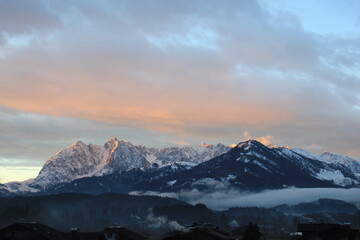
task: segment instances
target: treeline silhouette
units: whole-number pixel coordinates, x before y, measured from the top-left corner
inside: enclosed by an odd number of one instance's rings
[[[137,196],[114,193],[109,193],[96,196],[81,194],[67,194],[41,196],[6,198],[0,198],[0,228],[18,221],[33,221],[45,223],[49,226],[65,231],[72,227],[78,227],[85,231],[97,231],[115,223],[124,226],[148,232],[149,228],[163,228],[164,232],[168,230],[174,220],[179,226],[189,226],[194,222],[212,224],[226,230],[240,226],[244,226],[251,222],[257,223],[262,232],[269,233],[279,233],[289,231],[295,231],[298,222],[317,221],[344,223],[349,223],[356,228],[360,227],[360,211],[349,205],[345,205],[335,200],[324,201],[324,209],[331,209],[331,211],[319,213],[319,204],[312,204],[289,206],[280,206],[272,208],[254,207],[236,207],[221,211],[215,211],[200,203],[191,205],[175,199],[152,196]],[[296,212],[296,215],[289,215],[288,212]],[[340,209],[345,206],[343,213]],[[280,210],[285,209],[285,213]],[[300,214],[303,209],[304,213]]]

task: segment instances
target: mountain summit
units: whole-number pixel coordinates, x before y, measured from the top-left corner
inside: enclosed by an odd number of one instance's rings
[[[77,141],[65,149],[60,151],[47,160],[40,172],[31,185],[33,187],[43,190],[61,183],[66,183],[80,178],[94,176],[101,176],[111,174],[115,172],[122,172],[138,168],[149,168],[155,164],[157,167],[177,163],[186,163],[195,165],[227,152],[231,148],[222,144],[212,145],[203,145],[196,147],[175,147],[159,149],[133,145],[133,144],[127,141],[119,140],[115,137],[105,143],[103,147],[91,144],[87,145],[81,141]]]
[[[181,172],[176,176],[177,182],[170,187],[165,187],[164,191],[170,191],[171,189],[180,190],[184,188],[190,188],[195,185],[203,189],[209,188],[213,187],[216,182],[218,186],[222,185],[248,191],[257,191],[267,189],[277,189],[291,187],[309,188],[314,187],[359,187],[360,179],[356,168],[351,168],[339,162],[339,164],[328,163],[322,160],[320,155],[318,158],[309,158],[307,154],[302,155],[291,149],[283,147],[268,147],[255,140],[250,140],[245,142],[242,142],[228,152],[196,166],[186,172]]]
[[[267,189],[276,189],[292,187],[304,188],[325,187],[334,187],[341,188],[360,187],[360,162],[340,154],[327,153],[316,155],[297,148],[266,146],[255,140],[249,140],[230,147],[220,144],[202,144],[198,146],[172,147],[160,149],[134,145],[130,142],[112,138],[102,146],[88,144],[78,141],[57,153],[46,161],[38,176],[34,180],[18,183],[11,183],[0,185],[0,194],[5,195],[28,194],[34,193],[81,192],[95,194],[106,192],[120,192],[127,193],[133,191],[179,192],[193,189],[211,191],[221,188],[251,191],[259,191]]]

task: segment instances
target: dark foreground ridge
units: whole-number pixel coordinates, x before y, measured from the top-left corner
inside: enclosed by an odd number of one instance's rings
[[[81,231],[77,228],[72,228],[63,232],[40,223],[36,222],[19,222],[10,225],[0,230],[0,239],[3,240],[89,240],[153,240],[157,239],[166,240],[252,240],[265,240],[259,229],[258,225],[251,222],[246,226],[234,228],[228,231],[219,228],[210,224],[205,224],[201,225],[195,222],[190,226],[179,231],[168,233],[163,237],[157,237],[149,235],[142,235],[128,228],[116,225],[109,226],[97,232],[85,232]],[[300,223],[297,227],[297,231],[290,233],[288,237],[283,239],[296,240],[337,240],[346,239],[355,240],[360,239],[360,233],[359,229],[353,229],[348,225],[321,223]]]
[[[277,239],[288,239],[290,232],[296,232],[297,223],[301,222],[306,223],[323,221],[335,224],[340,223],[349,223],[355,228],[360,228],[360,212],[356,205],[339,200],[325,199],[293,205],[281,205],[270,208],[256,207],[235,207],[220,211],[215,211],[200,203],[193,205],[174,199],[154,196],[136,196],[114,193],[107,193],[96,196],[81,194],[62,194],[47,196],[39,196],[4,198],[0,198],[0,229],[18,222],[23,229],[30,223],[44,223],[49,227],[68,234],[70,229],[75,230],[79,228],[83,234],[98,233],[110,226],[119,226],[130,229],[144,236],[151,235],[155,240],[167,237],[174,237],[172,233],[176,232],[176,237],[193,237],[199,234],[208,234],[213,233],[225,235],[225,239],[232,235],[231,231],[237,229],[236,234],[242,233],[241,226],[247,226],[249,222],[256,222],[259,229],[263,234],[262,238]],[[45,229],[45,227],[32,225],[31,229]],[[194,222],[198,222],[196,229],[192,228]],[[46,231],[52,232],[56,235],[56,231]]]
[[[40,223],[34,222],[19,222],[8,226],[0,230],[0,239],[5,240],[60,240],[96,240],[117,239],[140,240],[144,240],[149,239],[127,228],[119,226],[110,226],[98,232],[82,232],[77,228],[71,228],[69,232],[63,232]]]

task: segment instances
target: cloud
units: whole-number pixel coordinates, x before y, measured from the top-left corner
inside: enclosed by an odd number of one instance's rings
[[[149,212],[149,213],[146,219],[146,223],[150,229],[165,229],[169,231],[186,231],[185,227],[180,224],[176,221],[168,220],[168,218],[164,216],[155,216],[152,209],[150,207]]]
[[[46,1],[25,2],[17,0],[12,1],[6,0],[1,2],[0,17],[0,45],[2,48],[0,51],[0,57],[2,49],[5,53],[14,45],[25,45],[34,40],[37,36],[42,37],[47,36],[53,29],[62,26],[61,19],[51,11]]]
[[[192,184],[191,189],[184,189],[177,192],[165,192],[147,191],[143,192],[139,191],[130,192],[129,194],[138,195],[151,195],[174,198],[193,204],[199,203],[203,203],[215,210],[223,210],[232,207],[271,207],[283,204],[296,204],[302,202],[308,202],[315,201],[321,198],[339,199],[345,201],[354,202],[358,201],[358,197],[360,193],[360,189],[356,188],[347,189],[337,188],[298,188],[292,187],[283,189],[265,190],[258,192],[244,191],[231,187],[226,179],[218,180],[205,178],[195,182]],[[206,190],[200,190],[205,187]]]
[[[318,151],[316,152],[321,151],[323,150],[323,146],[322,146],[315,144],[310,144],[312,145],[306,146],[306,150],[307,149],[311,151]]]
[[[266,145],[270,145],[272,140],[272,137],[268,135],[269,136],[260,137],[255,140],[257,140],[263,144]]]
[[[134,193],[131,194],[146,195],[156,195],[176,198],[194,204],[199,203],[203,203],[213,209],[222,210],[232,207],[246,207],[250,206],[261,207],[271,207],[283,204],[296,204],[302,202],[308,202],[315,201],[321,198],[335,199],[352,202],[358,201],[358,197],[360,193],[360,189],[352,188],[354,189],[324,188],[291,188],[275,190],[266,190],[256,193],[246,192],[233,189],[225,189],[214,191],[208,191],[204,192],[194,188],[193,189],[179,192],[180,193],[160,193],[156,192]]]
[[[37,114],[29,112],[24,112],[0,107],[0,131],[1,135],[0,142],[0,166],[20,166],[27,167],[32,166],[41,167],[47,159],[54,155],[58,151],[67,147],[77,140],[81,140],[87,143],[102,145],[112,137],[118,137],[124,140],[128,140],[137,145],[141,145],[163,147],[167,147],[177,145],[195,144],[197,142],[188,142],[180,138],[167,134],[159,133],[148,131],[127,125],[122,125],[106,124],[88,120],[68,117],[61,117]]]
[[[243,134],[244,138],[247,139],[251,139],[252,138],[249,132],[247,131],[246,130]]]
[[[265,136],[261,136],[261,137],[254,138],[251,136],[249,131],[245,131],[243,134],[243,135],[245,139],[245,140],[254,139],[260,142],[265,145],[270,145],[272,141],[273,137],[269,135]]]
[[[9,142],[16,143],[21,135],[21,145],[28,149],[28,156],[38,157],[43,159],[79,138],[95,141],[99,144],[115,135],[137,140],[146,145],[162,145],[166,142],[193,142],[213,141],[228,144],[240,141],[243,132],[247,131],[264,143],[302,147],[319,145],[328,150],[360,156],[357,144],[360,139],[354,130],[360,128],[360,111],[353,106],[359,106],[359,36],[327,36],[304,30],[300,18],[291,12],[272,12],[265,6],[255,1],[229,1],[225,3],[211,0],[201,3],[190,1],[175,2],[163,1],[145,1],[138,3],[131,1],[94,1],[90,3],[67,1],[55,2],[35,0],[29,4],[17,1],[6,1],[0,11],[0,41],[3,46],[0,50],[0,106],[17,113],[0,120],[13,131],[4,126],[0,145]],[[19,145],[13,147],[7,143],[8,149],[0,157],[24,159],[24,150],[16,155]],[[14,44],[21,40],[26,44]],[[44,150],[37,151],[40,144]]]

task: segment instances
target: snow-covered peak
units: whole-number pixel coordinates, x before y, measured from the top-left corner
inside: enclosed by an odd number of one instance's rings
[[[356,164],[354,165],[360,164],[360,161],[354,159],[347,156],[336,153],[326,152],[325,152],[320,155],[317,157],[321,160],[328,163],[334,163],[347,165],[352,164]]]
[[[108,149],[113,149],[117,147],[119,143],[119,140],[115,137],[113,138],[112,138],[104,144],[104,147]]]
[[[306,157],[312,159],[319,160],[319,156],[315,154],[309,152],[303,149],[299,148],[292,148],[294,149],[290,149],[294,152],[298,154]]]
[[[129,170],[135,168],[141,168],[148,164],[144,155],[145,153],[143,147],[134,145],[130,142],[121,140],[121,141],[111,139],[104,147],[111,146],[111,150],[107,160],[107,166],[105,167],[106,171],[105,172],[109,173],[117,171],[124,171]]]
[[[176,147],[164,148],[159,150],[155,150],[149,151],[147,158],[148,161],[152,163],[156,163],[160,166],[176,163],[187,162],[198,164],[211,159],[229,151],[231,148],[219,143],[215,145],[211,144],[205,144],[207,145],[202,144],[194,147],[192,146],[180,147],[182,148]]]
[[[278,146],[270,144],[266,146],[269,148],[276,149],[293,149],[293,148],[287,145],[282,146]]]
[[[104,146],[105,148],[114,149],[118,147],[120,145],[125,145],[131,147],[135,146],[131,143],[131,142],[123,140],[118,140],[118,138],[114,137],[112,138],[104,144]]]
[[[35,178],[34,182],[29,185],[41,189],[45,189],[60,183],[69,182],[75,179],[87,176],[92,176],[102,168],[103,168],[106,163],[107,157],[109,154],[109,150],[99,146],[91,144],[87,145],[80,141],[77,141],[69,147],[62,150],[57,153],[46,161],[38,176]]]
[[[111,138],[108,142],[114,141],[113,142],[119,141],[117,137],[115,137]]]
[[[351,158],[340,154],[328,152],[326,152],[328,151],[324,152],[319,156],[325,160],[332,161],[330,162],[341,161],[354,161],[354,159],[351,159]]]
[[[350,157],[335,153],[328,152],[324,152],[319,156],[319,160],[320,160],[327,163],[334,164],[340,164],[345,166],[349,168],[358,176],[360,176],[360,161],[350,158]]]
[[[81,148],[86,147],[86,144],[84,142],[80,141],[76,141],[70,146],[73,148]]]
[[[240,148],[246,150],[248,150],[252,148],[265,147],[264,145],[256,140],[252,139],[248,140],[243,142],[241,142],[235,147]]]
[[[182,164],[183,162],[192,163],[189,166],[198,164],[227,152],[230,148],[220,144],[215,145],[207,144],[203,144],[196,147],[189,146],[180,148],[176,147],[167,148],[163,149],[149,148],[142,146],[137,146],[127,141],[119,140],[114,137],[106,142],[103,147],[91,144],[87,145],[81,141],[77,141],[68,147],[60,151],[46,161],[38,176],[31,185],[32,186],[41,189],[45,189],[61,183],[65,183],[79,178],[91,176],[98,176],[110,174],[116,172],[126,171],[137,168],[149,168],[155,164],[159,167],[175,163]]]

